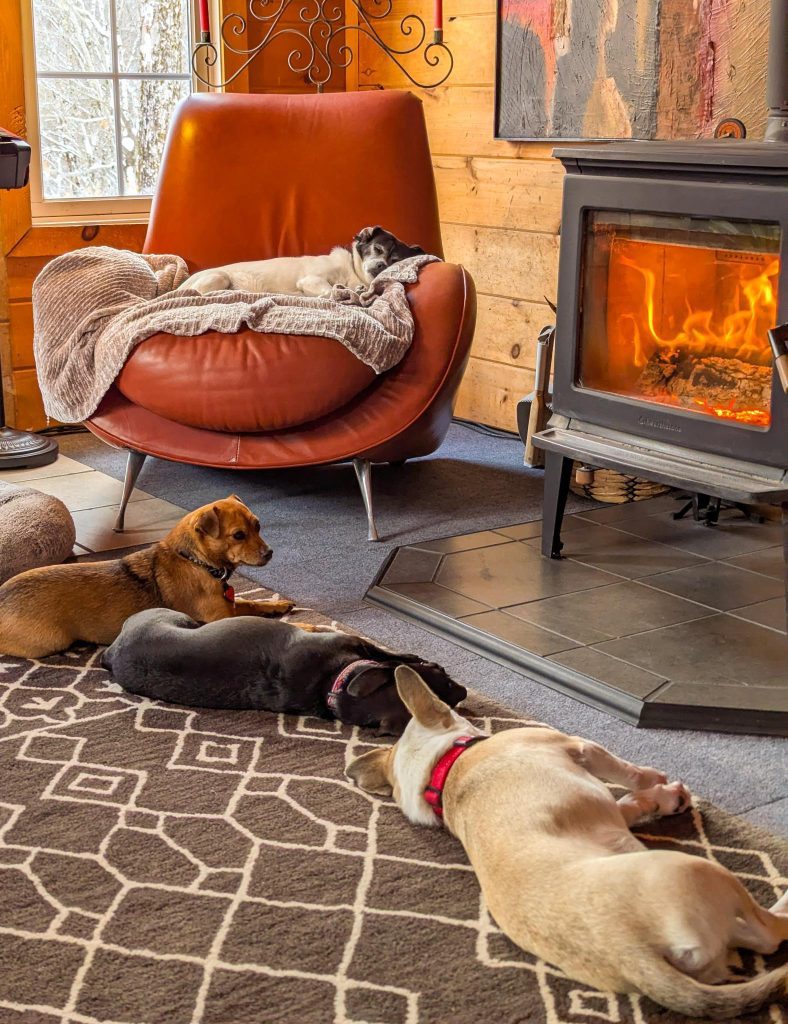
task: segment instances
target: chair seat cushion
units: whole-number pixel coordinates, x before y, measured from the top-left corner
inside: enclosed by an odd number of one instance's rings
[[[318,420],[342,407],[376,380],[376,374],[337,341],[321,337],[261,334],[249,330],[230,335],[211,331],[192,338],[158,333],[136,347],[115,382],[123,395],[135,404],[180,423],[218,431],[251,433],[280,430]]]
[[[75,528],[73,520],[64,503],[58,498],[27,487],[0,481],[0,584],[21,572],[42,566],[61,563],[72,554],[75,540]]]

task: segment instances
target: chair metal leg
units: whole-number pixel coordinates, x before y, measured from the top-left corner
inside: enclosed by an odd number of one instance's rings
[[[379,540],[373,514],[371,481],[372,465],[368,460],[354,459],[353,464],[366,510],[368,522],[368,541],[374,541]]]
[[[113,530],[117,533],[122,533],[124,528],[126,508],[134,489],[138,476],[147,456],[140,452],[129,450],[124,481],[123,491],[116,521]]]

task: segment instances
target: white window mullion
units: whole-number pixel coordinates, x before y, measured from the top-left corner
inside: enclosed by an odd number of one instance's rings
[[[109,13],[111,44],[112,68],[112,85],[114,112],[114,122],[116,157],[116,164],[118,179],[118,196],[125,196],[125,179],[123,171],[123,161],[121,127],[120,92],[118,57],[117,17],[116,0],[109,0]]]

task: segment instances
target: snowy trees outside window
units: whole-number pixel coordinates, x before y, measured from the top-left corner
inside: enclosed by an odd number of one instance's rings
[[[191,92],[189,0],[32,0],[43,199],[60,200],[146,195],[154,191],[164,143],[175,105]]]

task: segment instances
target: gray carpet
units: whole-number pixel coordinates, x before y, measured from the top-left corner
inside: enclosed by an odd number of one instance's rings
[[[392,546],[535,519],[541,516],[542,474],[522,468],[522,447],[518,439],[492,437],[455,424],[441,449],[432,456],[400,467],[375,467],[373,486],[381,544],[366,542],[366,522],[352,467],[342,466],[306,470],[243,472],[205,469],[148,459],[138,485],[152,494],[190,509],[233,492],[255,509],[263,524],[263,535],[274,548],[274,560],[263,570],[244,570],[260,582],[388,644],[420,651],[445,665],[458,679],[517,711],[534,716],[562,730],[595,739],[633,762],[655,765],[686,782],[699,795],[766,828],[788,835],[788,745],[778,739],[680,731],[638,730],[433,635],[423,629],[363,603],[364,592]],[[126,458],[89,435],[64,436],[61,443],[63,453],[121,479]],[[592,506],[578,498],[570,498],[569,512]]]

